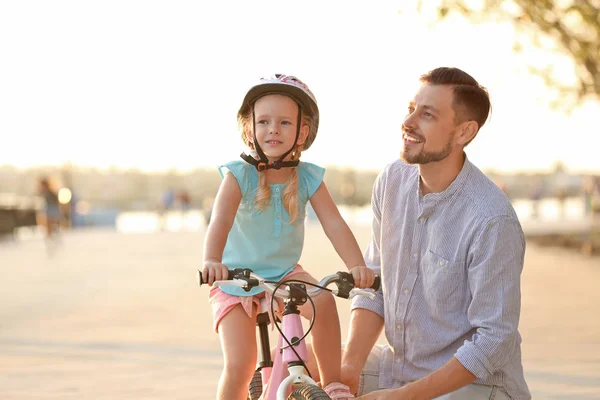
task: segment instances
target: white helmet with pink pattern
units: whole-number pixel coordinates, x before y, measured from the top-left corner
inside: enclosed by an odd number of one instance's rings
[[[257,84],[250,88],[246,95],[238,112],[238,117],[245,115],[251,111],[254,104],[259,98],[269,94],[283,94],[288,96],[295,100],[301,108],[302,112],[309,115],[313,118],[314,122],[310,128],[309,134],[303,146],[303,150],[308,149],[315,139],[317,134],[319,119],[319,111],[316,99],[314,95],[305,83],[293,76],[281,74],[276,74],[267,78],[261,78]]]

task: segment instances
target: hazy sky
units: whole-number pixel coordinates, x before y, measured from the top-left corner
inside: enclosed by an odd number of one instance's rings
[[[24,166],[70,162],[80,165],[134,167],[150,170],[212,166],[237,158],[242,147],[234,118],[245,91],[257,78],[279,72],[297,76],[311,86],[321,108],[321,125],[316,143],[303,156],[303,161],[377,169],[397,158],[400,146],[400,127],[408,102],[416,91],[419,75],[438,66],[456,66],[466,70],[490,90],[493,106],[492,118],[466,150],[472,160],[483,169],[512,170],[545,170],[561,159],[572,171],[600,170],[598,127],[599,106],[591,103],[568,116],[550,109],[546,100],[550,94],[541,79],[528,73],[530,63],[555,63],[569,77],[570,63],[559,64],[538,51],[515,56],[513,28],[508,24],[472,25],[457,17],[437,26],[429,15],[417,15],[408,1],[226,1],[4,1],[0,5],[0,164]]]

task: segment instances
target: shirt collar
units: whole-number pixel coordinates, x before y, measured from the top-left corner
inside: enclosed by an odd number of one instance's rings
[[[444,191],[436,193],[429,193],[424,196],[421,195],[420,184],[420,177],[417,173],[417,194],[424,209],[430,209],[432,212],[436,205],[451,197],[464,186],[474,166],[472,165],[465,153],[465,160],[460,172],[452,182]]]

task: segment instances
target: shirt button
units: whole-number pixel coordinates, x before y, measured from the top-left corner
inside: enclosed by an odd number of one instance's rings
[[[278,213],[277,215],[276,213],[276,218],[280,219],[281,217],[282,216]]]
[[[275,191],[278,192],[281,190],[277,187],[276,189],[275,187]]]
[[[397,363],[400,363],[402,359],[402,357],[400,356],[396,356],[395,360],[396,360]]]
[[[408,289],[404,289],[404,294],[408,294],[409,292],[409,290]]]
[[[420,219],[419,217],[419,222],[423,223],[425,221],[425,217],[421,217]]]
[[[281,204],[281,200],[277,200],[277,204],[280,205]]]
[[[399,329],[402,329],[402,325],[403,324],[399,323],[397,325],[396,323],[396,327]]]
[[[441,266],[445,265],[445,261],[440,261],[439,264]]]
[[[416,259],[418,258],[418,254],[416,252],[414,255],[413,253],[413,258]]]

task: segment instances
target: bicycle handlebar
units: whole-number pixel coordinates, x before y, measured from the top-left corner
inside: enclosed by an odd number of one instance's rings
[[[268,282],[263,278],[249,269],[234,269],[229,271],[228,280],[215,281],[212,285],[216,287],[226,285],[231,285],[241,287],[247,291],[257,286],[260,287],[272,295],[285,299],[291,298],[289,288],[277,287],[277,293],[275,293],[277,285]],[[334,282],[337,285],[338,289],[331,290],[333,294],[339,297],[346,298],[351,298],[358,295],[374,298],[374,293],[362,289],[354,288],[354,281],[352,276],[349,272],[341,271],[334,274],[325,276],[317,285],[322,287],[326,287]],[[324,289],[315,286],[314,288],[306,290],[307,295],[316,295]],[[380,286],[380,277],[376,275],[371,289],[378,290]],[[204,284],[202,276],[202,272],[198,269],[198,282],[200,286]],[[293,277],[288,280],[294,282]],[[285,279],[283,284],[285,287]]]

